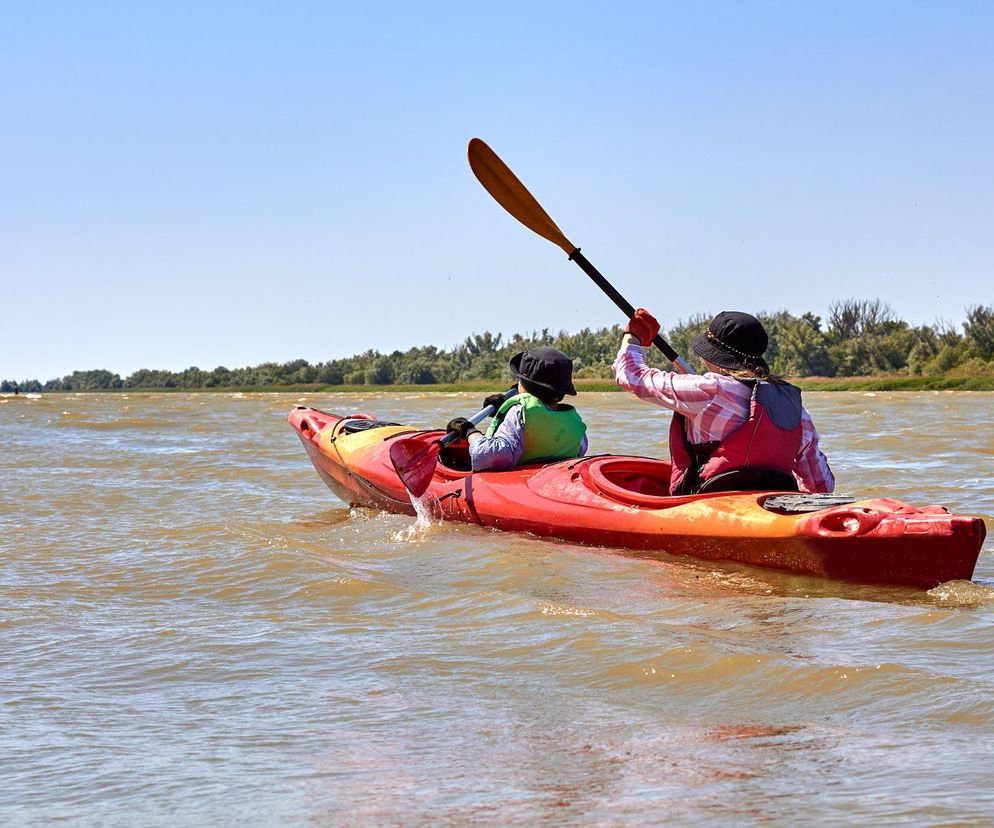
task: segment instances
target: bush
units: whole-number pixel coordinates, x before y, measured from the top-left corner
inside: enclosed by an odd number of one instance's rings
[[[994,308],[983,306],[974,306],[968,309],[968,317],[964,327],[970,353],[984,361],[994,359]]]
[[[397,372],[395,381],[400,384],[407,384],[420,385],[435,384],[437,380],[430,367],[423,364],[405,365]]]
[[[380,357],[369,367],[365,370],[365,383],[371,385],[386,385],[391,384],[394,380],[395,374],[392,362],[387,357]]]
[[[340,385],[345,381],[343,369],[339,366],[331,363],[327,363],[318,367],[316,382],[332,385]]]

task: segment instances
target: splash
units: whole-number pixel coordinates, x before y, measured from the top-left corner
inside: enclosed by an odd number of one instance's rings
[[[419,497],[415,497],[412,493],[408,492],[410,500],[414,508],[416,516],[415,522],[394,534],[393,539],[397,542],[414,542],[422,540],[432,533],[436,527],[441,525],[440,521],[435,519],[438,501],[430,492],[426,491]]]
[[[928,591],[928,596],[943,606],[951,606],[970,607],[994,603],[994,586],[987,583],[979,583],[975,581],[958,580],[944,583]]]

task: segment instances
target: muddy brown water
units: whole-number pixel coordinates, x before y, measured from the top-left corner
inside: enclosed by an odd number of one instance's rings
[[[453,524],[412,531],[412,518],[347,508],[326,490],[284,418],[297,402],[341,413],[361,411],[426,427],[475,410],[482,395],[121,394],[0,399],[0,825],[154,825],[489,825],[796,824],[990,824],[994,816],[994,544],[988,539],[972,582],[953,582],[928,591],[842,584],[739,566],[680,559],[652,562],[597,549]],[[994,529],[994,395],[983,393],[819,393],[806,396],[844,493],[877,493],[979,515]],[[577,400],[590,427],[591,451],[662,455],[665,414],[624,395],[589,393]]]

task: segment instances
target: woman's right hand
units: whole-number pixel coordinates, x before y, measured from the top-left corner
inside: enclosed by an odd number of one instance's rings
[[[660,324],[648,311],[642,308],[637,308],[625,329],[625,332],[631,334],[637,338],[643,346],[650,346],[660,330]]]

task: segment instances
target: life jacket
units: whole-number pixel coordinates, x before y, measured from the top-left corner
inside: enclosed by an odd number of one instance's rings
[[[706,480],[729,471],[753,468],[779,471],[790,477],[801,443],[801,391],[791,384],[750,381],[752,388],[748,419],[723,440],[693,445],[688,439],[685,418],[682,414],[674,414],[670,427],[669,442],[672,464],[670,494],[688,494],[696,492]]]
[[[578,455],[586,429],[584,422],[574,407],[560,404],[557,410],[550,410],[538,397],[525,393],[515,396],[504,402],[492,420],[486,436],[492,437],[510,409],[521,405],[524,425],[524,450],[519,463],[522,464],[542,459],[572,458]]]

